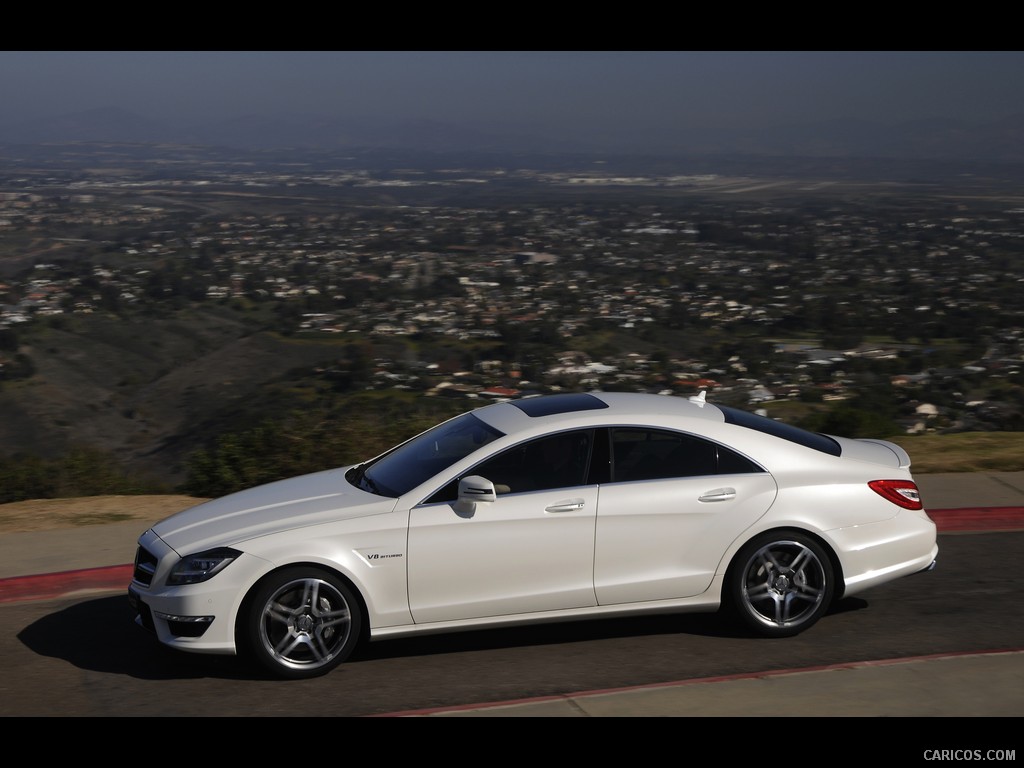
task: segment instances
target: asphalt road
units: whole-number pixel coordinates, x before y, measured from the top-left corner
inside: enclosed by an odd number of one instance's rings
[[[99,716],[260,717],[373,716],[635,686],[658,685],[677,681],[915,657],[1024,649],[1024,568],[1024,532],[941,534],[939,567],[846,600],[808,632],[788,640],[746,638],[713,614],[595,621],[537,627],[482,631],[372,643],[330,675],[309,681],[285,682],[269,679],[233,657],[194,656],[164,649],[134,624],[123,592],[0,605],[5,631],[0,638],[0,716]],[[1024,666],[1015,663],[1010,674],[957,687],[956,701],[945,702],[942,715],[1024,715]],[[822,714],[820,692],[771,705],[778,714],[813,716]],[[886,716],[887,693],[883,687],[863,694],[874,698],[873,711]]]

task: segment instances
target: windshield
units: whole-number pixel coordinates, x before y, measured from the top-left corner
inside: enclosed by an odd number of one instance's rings
[[[405,493],[499,437],[503,434],[486,424],[470,412],[439,425],[391,451],[370,465],[357,468],[349,477],[350,481],[367,491],[382,495],[396,497]]]

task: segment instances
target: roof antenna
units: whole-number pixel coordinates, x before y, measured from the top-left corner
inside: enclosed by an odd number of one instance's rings
[[[698,395],[688,397],[689,401],[696,403],[702,407],[706,402],[706,389],[701,389]]]

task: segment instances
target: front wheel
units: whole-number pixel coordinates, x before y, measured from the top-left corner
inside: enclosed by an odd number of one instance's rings
[[[727,588],[730,602],[741,621],[760,635],[772,637],[793,636],[807,629],[819,620],[829,608],[834,592],[832,564],[824,550],[814,539],[798,532],[783,531],[757,536],[740,551],[730,572]]]
[[[250,601],[244,627],[248,647],[258,663],[278,677],[294,679],[315,677],[327,673],[349,657],[359,640],[363,622],[360,604],[346,584],[329,572],[311,567],[288,569],[274,574],[259,586]]]

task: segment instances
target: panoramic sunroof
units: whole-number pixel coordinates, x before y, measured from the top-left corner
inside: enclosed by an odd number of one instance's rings
[[[538,417],[562,413],[607,408],[607,404],[591,395],[583,393],[564,394],[522,399],[511,402],[529,416]]]

